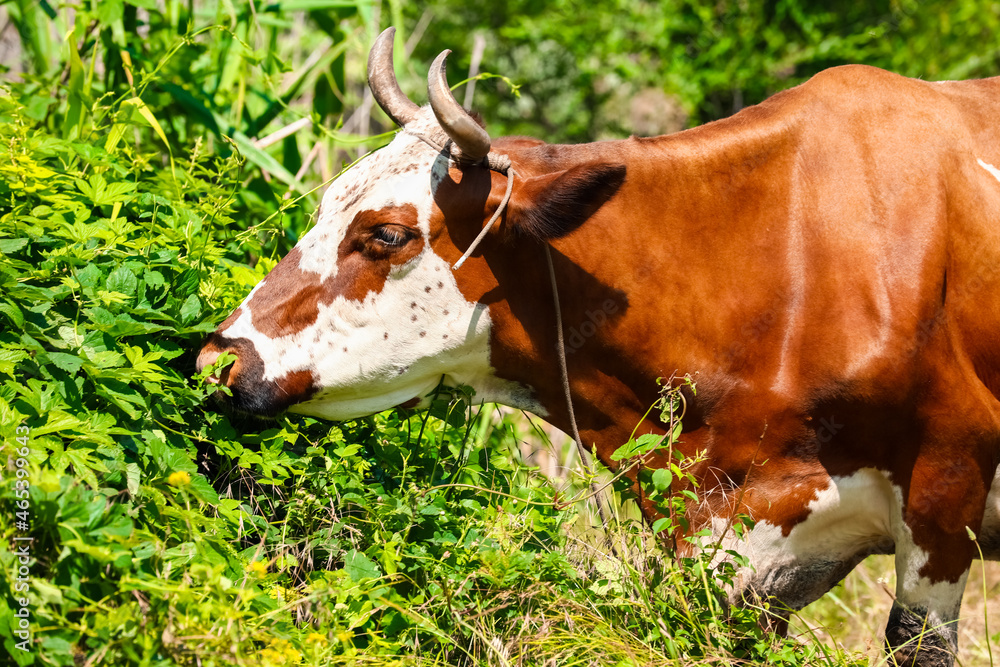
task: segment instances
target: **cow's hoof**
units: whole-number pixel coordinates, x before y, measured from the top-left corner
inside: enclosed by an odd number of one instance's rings
[[[953,667],[957,642],[957,620],[936,628],[930,626],[926,619],[927,615],[922,609],[910,609],[894,604],[890,613],[885,635],[889,657],[886,664],[901,667]]]

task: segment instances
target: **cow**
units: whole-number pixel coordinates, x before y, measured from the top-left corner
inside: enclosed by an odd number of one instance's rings
[[[870,553],[894,554],[898,583],[884,636],[899,665],[953,665],[963,587],[978,548],[990,560],[1000,553],[1000,79],[931,83],[856,64],[832,68],[731,117],[667,136],[560,146],[521,136],[492,140],[481,122],[455,102],[445,79],[446,50],[433,62],[428,79],[429,106],[421,107],[403,95],[392,72],[392,28],[372,46],[368,82],[376,102],[401,128],[393,140],[342,175],[325,194],[314,226],[207,340],[197,360],[202,369],[229,351],[237,361],[209,381],[228,386],[234,409],[269,416],[283,410],[333,420],[352,419],[398,406],[425,407],[438,384],[473,387],[477,399],[530,411],[571,432],[571,406],[583,441],[612,470],[620,465],[609,456],[634,433],[664,433],[666,426],[649,408],[659,397],[657,379],[690,372],[697,392],[687,391],[680,450],[703,457],[695,470],[703,498],[691,531],[705,530],[750,560],[733,599],[752,593],[797,610],[823,595]],[[561,315],[570,397],[567,403],[558,359],[556,318]],[[744,540],[726,532],[736,511],[756,521]],[[561,301],[555,309],[546,254]]]

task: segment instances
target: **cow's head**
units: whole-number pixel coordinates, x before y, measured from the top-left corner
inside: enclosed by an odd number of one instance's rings
[[[365,158],[342,175],[325,194],[314,226],[206,342],[198,358],[198,369],[214,362],[224,350],[239,358],[218,377],[208,379],[229,386],[235,409],[256,414],[273,414],[283,409],[333,420],[358,417],[400,405],[420,405],[439,383],[473,386],[480,398],[544,412],[533,399],[531,387],[499,378],[491,362],[491,312],[482,296],[500,281],[486,261],[471,262],[455,273],[451,267],[499,205],[507,179],[489,169],[491,142],[486,130],[455,101],[445,79],[445,50],[432,65],[429,77],[430,107],[417,107],[398,88],[392,69],[393,29],[382,33],[369,56],[369,84],[376,101],[403,129],[389,145]],[[488,245],[515,254],[520,246],[568,234],[613,194],[624,178],[624,166],[592,163],[546,172],[542,158],[520,164],[510,149],[517,173],[513,196]],[[542,142],[508,139],[508,148],[538,147]]]

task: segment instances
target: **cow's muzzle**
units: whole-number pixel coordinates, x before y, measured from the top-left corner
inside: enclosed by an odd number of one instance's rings
[[[265,366],[259,354],[250,340],[245,338],[228,338],[218,333],[213,333],[206,340],[196,362],[196,367],[199,373],[218,360],[225,351],[233,354],[237,359],[230,365],[205,378],[206,383],[223,385],[230,390],[228,396],[219,391],[214,395],[226,406],[238,412],[267,417],[274,416],[292,405],[309,399],[316,391],[313,373],[308,370],[300,370],[286,373],[278,377],[265,379]]]

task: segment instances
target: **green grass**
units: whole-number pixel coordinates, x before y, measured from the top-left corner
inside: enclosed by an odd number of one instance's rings
[[[815,632],[819,639],[828,645],[836,644],[869,657],[874,665],[887,664],[878,638],[884,630],[895,588],[894,562],[892,556],[873,556],[866,560],[837,587],[821,599],[800,612],[794,619],[791,627],[793,633]],[[1000,619],[1000,563],[975,561],[969,577],[959,623],[959,648],[957,664],[971,667],[996,664],[1000,639],[997,624]]]

